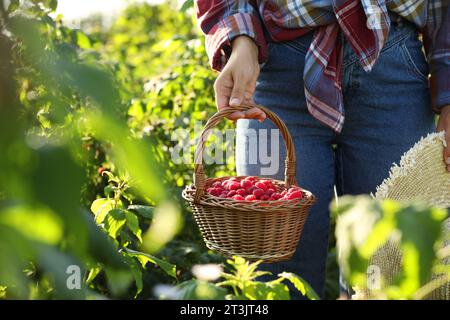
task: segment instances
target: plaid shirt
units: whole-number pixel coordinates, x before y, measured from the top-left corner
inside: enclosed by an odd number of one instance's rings
[[[423,33],[424,44],[430,66],[430,83],[433,109],[437,112],[445,105],[450,105],[450,0],[299,0],[295,1],[277,0],[227,0],[223,1],[211,0],[196,0],[196,7],[199,24],[206,36],[206,47],[212,68],[218,71],[222,69],[231,53],[231,40],[237,36],[244,35],[251,37],[259,47],[259,63],[264,62],[267,58],[267,45],[263,27],[267,30],[269,41],[282,41],[291,40],[314,29],[315,34],[305,59],[304,79],[306,100],[309,112],[316,118],[338,132],[342,130],[344,115],[341,81],[343,53],[341,39],[338,35],[342,32],[355,53],[359,56],[361,65],[367,72],[372,69],[386,40],[390,26],[388,11],[393,12],[414,23]]]

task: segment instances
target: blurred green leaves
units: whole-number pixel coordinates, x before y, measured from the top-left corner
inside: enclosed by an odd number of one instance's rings
[[[155,209],[152,223],[148,231],[143,235],[143,248],[149,252],[157,252],[175,236],[182,228],[182,218],[178,206],[171,202],[164,202]]]
[[[19,8],[20,2],[20,0],[11,0],[7,10],[8,13],[11,13],[15,11]]]
[[[211,283],[205,281],[193,280],[189,280],[180,284],[177,288],[177,299],[182,300],[224,300],[227,293],[227,289],[219,287]]]
[[[91,206],[96,215],[96,222],[103,225],[106,234],[95,225],[92,217],[88,217],[80,204],[81,192],[85,179],[81,138],[89,133],[109,146],[108,152],[119,170],[128,172],[138,194],[153,201],[162,201],[166,195],[156,172],[160,171],[147,144],[131,137],[123,112],[125,107],[113,76],[108,67],[93,60],[87,55],[85,60],[80,54],[80,50],[92,48],[91,39],[79,30],[72,30],[55,22],[47,13],[56,9],[57,0],[27,2],[29,6],[19,8],[19,1],[12,1],[6,13],[1,17],[0,66],[3,71],[0,84],[8,93],[0,91],[0,108],[2,112],[0,134],[0,148],[5,152],[0,161],[0,192],[2,196],[0,200],[0,246],[2,254],[0,258],[0,285],[7,285],[8,296],[21,298],[45,296],[64,298],[81,298],[86,296],[86,287],[73,291],[66,286],[67,266],[98,265],[105,272],[112,295],[119,295],[128,289],[136,267],[118,252],[118,237],[123,246],[130,242],[128,231],[142,242],[142,231],[135,213],[121,210],[120,199],[101,199]],[[99,271],[89,273],[89,282],[99,275]],[[32,285],[40,283],[46,291],[35,290]],[[31,262],[33,270],[26,274],[22,271]],[[159,247],[171,239],[165,236]],[[172,227],[168,234],[173,236],[175,232]],[[14,11],[19,14],[8,15]]]
[[[61,240],[63,236],[63,226],[61,222],[61,219],[50,210],[45,208],[36,208],[21,206],[9,206],[11,207],[6,207],[1,210],[0,219],[0,225],[15,229],[25,237],[37,241],[52,245],[58,244]]]
[[[390,246],[397,245],[401,251],[402,259],[400,267],[393,282],[389,283],[386,279],[380,279],[381,288],[377,289],[381,297],[395,299],[413,299],[418,291],[432,279],[433,270],[440,262],[437,255],[437,250],[442,247],[442,230],[443,222],[448,216],[446,210],[430,207],[422,203],[405,204],[391,200],[377,201],[367,196],[360,196],[356,197],[346,196],[339,199],[339,205],[334,204],[333,209],[334,213],[338,215],[336,233],[340,264],[344,276],[350,284],[361,289],[367,288],[371,260],[374,255],[386,254],[379,259],[387,259],[388,250],[384,246],[389,242]],[[391,264],[393,269],[394,263],[382,260],[382,264]]]

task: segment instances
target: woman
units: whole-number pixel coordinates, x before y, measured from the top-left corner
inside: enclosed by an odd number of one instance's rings
[[[295,256],[289,261],[264,267],[276,274],[282,271],[294,272],[305,278],[319,294],[323,295],[329,227],[329,204],[334,194],[334,185],[339,195],[372,193],[387,175],[391,165],[421,137],[435,130],[435,113],[440,114],[437,130],[446,130],[447,147],[443,156],[450,172],[450,8],[448,0],[399,0],[383,1],[363,0],[231,1],[198,0],[196,5],[199,24],[206,36],[206,45],[212,68],[220,72],[215,84],[216,105],[220,109],[256,102],[276,112],[286,123],[293,137],[297,152],[297,177],[300,185],[314,193],[319,199],[316,205],[311,209]],[[237,153],[249,156],[249,142],[246,137],[251,130],[273,128],[261,110],[255,108],[245,112],[235,112],[229,118],[237,121]],[[263,165],[237,161],[237,175],[260,175]],[[423,45],[419,38],[419,31],[423,37]],[[283,175],[282,167],[276,176]],[[424,46],[427,56],[421,51]]]

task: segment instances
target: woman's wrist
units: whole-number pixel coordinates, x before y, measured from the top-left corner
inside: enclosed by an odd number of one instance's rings
[[[258,55],[259,51],[258,47],[255,43],[250,37],[242,35],[237,37],[233,39],[231,43],[232,49],[232,53],[235,52],[250,54],[255,60],[258,60]]]

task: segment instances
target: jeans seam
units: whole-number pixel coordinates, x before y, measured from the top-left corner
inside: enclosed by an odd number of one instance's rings
[[[404,40],[401,44],[401,48],[402,54],[405,60],[405,61],[409,67],[410,71],[414,74],[420,77],[420,79],[424,81],[428,81],[428,79],[420,70],[411,55],[406,45],[405,41]]]
[[[298,47],[294,45],[289,41],[283,41],[278,43],[290,49],[295,51],[296,53],[301,54],[306,54],[309,48],[302,47],[298,46]]]

